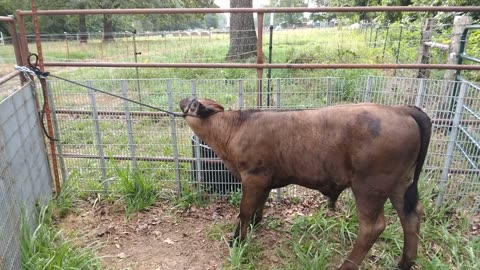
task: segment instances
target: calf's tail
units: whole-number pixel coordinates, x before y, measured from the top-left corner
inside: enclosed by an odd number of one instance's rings
[[[412,107],[410,113],[412,117],[416,122],[419,128],[420,134],[420,150],[418,155],[415,169],[414,174],[413,182],[407,189],[404,196],[404,209],[406,214],[408,214],[415,210],[417,204],[419,200],[419,196],[417,184],[422,170],[427,153],[430,141],[431,135],[431,129],[432,125],[430,117],[424,112],[420,109],[416,107]]]

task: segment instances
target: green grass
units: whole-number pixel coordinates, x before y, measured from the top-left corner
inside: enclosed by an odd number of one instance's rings
[[[116,189],[119,193],[125,205],[125,214],[128,220],[132,214],[146,209],[154,204],[157,200],[158,194],[156,183],[153,179],[144,177],[140,171],[130,171],[127,167],[127,169],[120,168],[116,162],[112,158],[111,161],[118,175],[119,181],[116,182],[117,187]]]
[[[179,209],[184,210],[191,208],[192,206],[199,207],[206,205],[209,201],[208,196],[200,187],[194,186],[188,183],[182,182],[182,189],[180,195],[177,195],[172,198],[172,202],[175,208]]]
[[[234,191],[229,193],[229,195],[228,202],[233,206],[240,206],[241,201],[242,197],[242,191],[240,190],[236,191]]]
[[[358,222],[354,200],[350,191],[346,191],[340,199],[336,212],[332,212],[326,204],[322,204],[313,215],[309,216],[302,215],[294,218],[292,223],[285,222],[282,218],[268,215],[256,229],[249,228],[248,236],[246,241],[229,248],[229,254],[225,262],[225,269],[255,269],[260,266],[270,269],[333,269],[340,266],[351,250],[357,237]],[[471,213],[462,211],[460,206],[461,202],[445,204],[437,209],[434,205],[436,194],[430,182],[421,182],[420,187],[421,199],[425,213],[422,220],[418,256],[416,262],[418,269],[480,269],[480,236],[469,236],[469,228]],[[387,227],[376,242],[361,265],[362,269],[387,269],[395,267],[402,255],[403,241],[403,232],[397,215],[389,201],[385,206],[385,214],[387,222]],[[207,234],[208,239],[216,241],[226,241],[225,237],[233,231],[235,224],[226,222],[214,224]],[[263,246],[260,239],[255,237],[259,230],[276,231],[281,238],[275,246]],[[273,250],[280,260],[274,264],[266,266],[263,261],[266,250]]]
[[[250,226],[245,240],[240,242],[234,239],[232,246],[229,246],[228,242],[225,238],[224,240],[227,245],[229,249],[229,255],[227,261],[224,265],[225,269],[256,269],[256,262],[260,255],[264,247],[260,245],[257,241],[254,241],[253,236],[255,229],[251,226]]]
[[[101,269],[99,258],[95,254],[95,244],[93,243],[86,247],[80,247],[72,240],[65,237],[62,231],[58,230],[54,225],[53,218],[55,212],[63,213],[67,206],[66,201],[53,201],[45,206],[39,208],[35,216],[35,220],[29,220],[24,212],[22,212],[22,219],[20,241],[22,260],[22,269],[29,270],[45,269],[49,270],[60,269]],[[35,229],[32,231],[30,224],[35,224]]]
[[[225,235],[233,231],[236,225],[235,224],[230,222],[226,222],[226,223],[214,223],[208,231],[207,234],[208,239],[215,241],[221,241],[225,240]]]
[[[344,206],[340,208],[339,213],[334,214],[324,205],[311,217],[298,217],[291,226],[289,232],[291,236],[278,250],[279,254],[287,263],[286,269],[314,269],[314,265],[318,269],[328,269],[338,267],[350,252],[357,235],[358,222],[356,216],[353,200],[347,193]],[[480,253],[480,237],[468,236],[469,214],[457,210],[461,208],[453,204],[445,204],[439,209],[435,209],[433,189],[426,184],[422,184],[420,189],[425,212],[421,225],[418,264],[423,269],[478,269],[480,265],[479,257]],[[385,213],[387,220],[387,227],[370,251],[363,263],[361,268],[372,269],[382,269],[395,266],[402,254],[403,240],[403,233],[397,215],[388,201],[385,208]],[[308,262],[313,263],[309,266]]]

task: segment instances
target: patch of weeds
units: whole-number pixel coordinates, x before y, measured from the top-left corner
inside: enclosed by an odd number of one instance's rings
[[[293,244],[293,251],[295,258],[295,262],[290,269],[327,269],[329,257],[332,255],[334,248],[333,250],[332,244],[329,244],[316,239],[318,241],[300,241]]]
[[[57,230],[52,224],[52,202],[50,204],[39,209],[35,221],[28,220],[24,211],[22,211],[22,221],[20,231],[20,240],[22,263],[23,269],[29,270],[40,269],[101,269],[100,260],[94,253],[94,246],[82,248],[75,245],[73,241],[64,238],[62,232]],[[32,234],[31,226],[32,222],[37,224],[35,229]]]
[[[52,214],[55,218],[59,218],[61,219],[65,217],[71,210],[74,202],[74,198],[75,192],[74,188],[67,182],[62,187],[62,189],[60,193],[54,200],[52,204]]]
[[[303,199],[301,197],[297,196],[292,196],[288,198],[290,202],[290,203],[294,204],[298,204],[302,202]]]
[[[253,226],[249,226],[246,239],[243,241],[234,240],[232,247],[229,246],[229,251],[228,264],[226,269],[255,269],[255,262],[258,258],[262,250],[262,246],[258,243],[253,241],[253,233],[255,233],[255,230]]]
[[[235,227],[235,224],[228,222],[230,223],[217,223],[213,225],[212,225],[207,234],[208,239],[216,241],[221,241],[223,237],[224,238],[226,234],[233,231]]]
[[[230,192],[229,195],[228,201],[230,205],[238,207],[238,205],[239,207],[241,202],[242,196],[242,192],[241,190],[237,190],[237,191]]]
[[[138,171],[131,171],[128,169],[121,169],[112,158],[110,159],[120,180],[116,184],[121,197],[125,204],[125,214],[128,219],[133,213],[141,211],[153,205],[157,199],[158,195],[154,179],[146,178]]]
[[[182,186],[181,196],[175,196],[173,199],[173,203],[175,208],[179,208],[185,210],[190,208],[193,206],[199,207],[205,205],[208,201],[208,195],[201,189],[185,183]]]
[[[285,221],[284,220],[280,218],[270,217],[264,217],[264,218],[263,222],[268,229],[278,231],[284,231],[283,229],[285,225]]]

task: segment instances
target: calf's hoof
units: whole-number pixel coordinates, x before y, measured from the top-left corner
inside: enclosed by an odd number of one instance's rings
[[[355,270],[359,269],[359,266],[354,263],[354,262],[347,260],[340,266],[341,267],[337,269],[340,270]]]
[[[414,264],[414,261],[409,261],[402,259],[398,264],[398,269],[403,270],[410,270]]]

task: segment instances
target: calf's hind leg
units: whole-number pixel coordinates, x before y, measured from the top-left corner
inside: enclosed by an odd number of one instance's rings
[[[398,264],[398,268],[402,270],[407,270],[411,268],[414,262],[417,257],[417,252],[419,239],[420,225],[421,216],[423,215],[423,208],[420,202],[418,202],[415,209],[411,213],[406,213],[404,207],[404,196],[392,196],[390,199],[393,205],[399,216],[400,220],[404,233],[404,239],[403,254],[401,259]]]
[[[357,191],[357,193],[353,188],[359,222],[358,235],[352,251],[339,269],[342,270],[354,270],[358,269],[361,263],[368,252],[385,228],[384,205],[386,198],[384,195],[373,194],[367,190]]]

